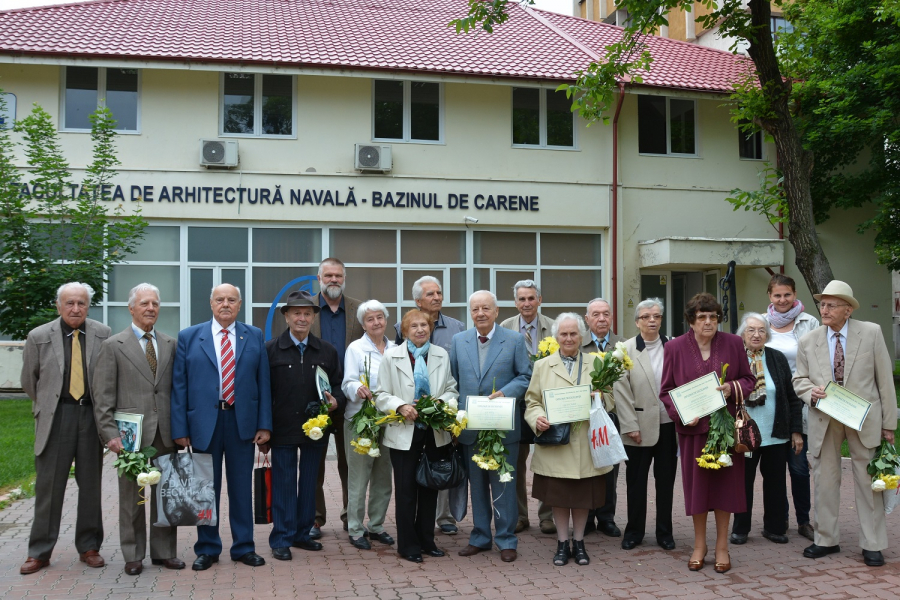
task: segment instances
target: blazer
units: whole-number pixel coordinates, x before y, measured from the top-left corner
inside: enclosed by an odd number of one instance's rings
[[[130,324],[126,329],[102,343],[96,364],[92,388],[94,413],[99,435],[104,445],[121,435],[112,414],[116,411],[143,414],[142,437],[142,448],[152,444],[158,429],[163,445],[170,447],[174,446],[171,435],[170,411],[172,379],[176,344],[175,339],[156,330],[157,350],[157,369],[155,377],[140,343]]]
[[[873,404],[859,433],[860,440],[866,448],[875,448],[881,443],[882,429],[894,430],[897,426],[897,412],[895,388],[893,378],[893,361],[887,349],[881,328],[873,323],[850,319],[848,325],[848,332],[845,350],[844,387]],[[832,378],[832,367],[827,337],[828,326],[822,326],[802,337],[799,343],[793,386],[797,394],[805,404],[810,405],[812,387],[825,386]],[[810,453],[817,458],[822,450],[822,443],[831,418],[816,408],[810,407],[808,440]]]
[[[516,398],[516,407],[513,430],[507,432],[503,442],[508,444],[520,442],[521,428],[519,421],[520,413],[524,412],[524,396],[531,378],[532,366],[523,335],[519,333],[495,326],[485,360],[485,369],[481,371],[478,353],[477,330],[474,328],[454,336],[451,347],[450,358],[451,372],[459,387],[459,408],[466,409],[468,396],[489,396],[496,382],[496,390],[503,392],[504,396]],[[475,444],[478,432],[464,430],[459,438],[461,444]]]
[[[174,439],[189,437],[195,449],[205,451],[211,442],[217,422],[220,380],[211,326],[212,320],[182,330],[178,336],[173,375],[171,414],[171,434]],[[272,431],[272,409],[269,367],[262,330],[236,321],[235,326],[235,408],[240,440],[252,441],[258,429]]]
[[[40,455],[47,446],[56,410],[62,390],[65,369],[64,360],[64,351],[60,317],[29,332],[24,349],[21,382],[24,391],[33,402],[33,415],[35,419],[35,455]],[[92,319],[85,319],[85,356],[88,378],[87,385],[92,386],[93,374],[101,343],[108,338],[111,331],[109,327]]]
[[[579,423],[577,430],[571,433],[569,445],[545,446],[536,443],[530,467],[534,473],[550,477],[573,479],[587,478],[605,474],[611,471],[613,467],[595,468],[591,456],[589,434],[589,421]],[[536,430],[536,421],[539,416],[546,416],[543,404],[543,390],[576,385],[578,375],[573,368],[573,375],[569,375],[558,352],[535,363],[531,381],[525,396],[526,407],[525,420],[538,437],[542,434]],[[590,384],[590,373],[593,369],[592,357],[582,354],[581,385]]]
[[[643,447],[652,447],[658,442],[660,422],[659,417],[660,402],[659,397],[659,388],[649,355],[645,350],[643,339],[639,335],[624,342],[626,349],[634,364],[632,370],[626,371],[622,378],[614,384],[613,389],[621,432],[625,434],[637,431],[641,433],[641,444],[636,443],[630,436],[622,435],[621,438],[624,445]],[[664,346],[669,339],[660,334]],[[641,343],[638,349],[639,338]]]
[[[365,332],[357,317],[358,308],[362,301],[343,295],[346,324],[345,348],[349,346],[351,342],[360,338]],[[310,328],[310,334],[311,334],[321,339],[321,324],[318,312]],[[319,306],[321,302],[321,292],[313,296],[313,301]]]
[[[537,338],[537,343],[547,337],[551,337],[551,333],[553,320],[539,313],[537,317],[538,321],[537,331],[532,334]],[[500,325],[500,327],[517,332],[521,334],[520,327],[520,315],[518,314],[503,321]],[[531,349],[526,346],[526,350],[531,354]]]
[[[586,353],[598,352],[600,351],[591,334],[590,330],[588,331],[587,341],[582,345],[581,352]],[[609,345],[614,345],[618,342],[624,341],[625,339],[611,331],[609,332]]]
[[[376,394],[376,406],[381,412],[395,411],[404,404],[413,404],[415,391],[412,367],[405,342],[385,351],[379,370]],[[451,373],[449,355],[439,346],[431,344],[428,354],[427,362],[431,396],[445,401],[458,399],[457,385]],[[410,450],[412,441],[414,424],[408,421],[401,424],[391,425],[384,428],[383,444],[389,448],[401,450]],[[436,447],[450,444],[451,438],[449,433],[441,431],[434,431]]]

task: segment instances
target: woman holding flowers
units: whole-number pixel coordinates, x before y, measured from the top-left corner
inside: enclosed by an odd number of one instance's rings
[[[690,571],[703,569],[707,552],[706,528],[708,511],[714,510],[716,527],[715,570],[721,574],[731,569],[728,545],[728,527],[731,513],[740,513],[746,510],[744,486],[744,458],[742,454],[736,455],[724,448],[714,457],[707,451],[708,434],[721,431],[717,428],[710,429],[710,416],[682,424],[668,391],[711,373],[719,375],[722,384],[719,388],[726,399],[727,415],[735,416],[735,389],[740,386],[746,398],[753,391],[755,379],[752,375],[742,341],[739,336],[718,331],[718,325],[723,315],[722,308],[711,294],[703,293],[694,296],[687,304],[684,315],[690,325],[690,330],[665,345],[660,397],[671,419],[675,422],[681,459],[686,514],[693,517],[695,539],[693,552],[688,563]]]
[[[342,388],[347,401],[343,426],[345,431],[344,440],[348,466],[348,529],[350,542],[359,549],[371,549],[370,538],[389,545],[394,543],[393,538],[385,532],[383,526],[392,491],[390,454],[388,449],[379,447],[380,426],[374,424],[380,415],[376,409],[373,391],[377,386],[379,368],[385,351],[396,346],[385,334],[389,312],[383,304],[376,300],[369,300],[359,305],[357,317],[365,332],[361,338],[352,342],[346,350]],[[368,494],[368,527],[364,526],[367,490]]]
[[[416,422],[419,416],[415,406],[422,397],[430,397],[442,403],[449,403],[455,408],[458,398],[457,385],[451,374],[449,355],[445,350],[429,342],[433,321],[422,311],[414,309],[406,313],[401,322],[402,344],[385,351],[379,370],[378,385],[375,393],[377,409],[385,413],[402,415],[406,421],[398,425],[389,427],[384,431],[383,445],[391,449],[390,458],[394,473],[395,509],[398,555],[412,562],[421,563],[423,554],[435,557],[445,556],[444,552],[436,547],[434,539],[434,522],[438,492],[418,485],[415,477],[417,465],[423,453],[436,458],[451,441],[450,433],[433,429]]]
[[[590,561],[584,546],[584,532],[590,508],[602,505],[605,500],[605,485],[603,475],[611,471],[611,467],[595,468],[591,457],[588,421],[571,424],[570,443],[563,445],[543,445],[536,441],[531,467],[534,474],[532,496],[552,508],[558,538],[557,549],[551,564],[564,566],[572,556],[578,565],[587,565]],[[535,433],[537,441],[550,427],[543,404],[543,391],[577,385],[590,385],[594,356],[581,354],[582,340],[588,335],[584,320],[576,313],[562,313],[555,322],[551,331],[559,346],[558,352],[535,362],[531,381],[525,396],[526,407],[525,420]],[[570,549],[568,536],[570,517],[572,523],[574,540]]]

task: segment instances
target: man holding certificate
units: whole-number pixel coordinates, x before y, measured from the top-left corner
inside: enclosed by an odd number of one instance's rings
[[[469,427],[459,436],[468,462],[478,453],[477,430],[491,430],[506,431],[504,442],[510,464],[516,464],[520,441],[519,410],[531,378],[532,367],[524,336],[494,324],[499,313],[496,295],[488,291],[477,291],[469,297],[470,311],[475,327],[453,337],[450,354],[451,373],[458,382],[460,408],[468,411]],[[492,544],[491,519],[496,515],[494,540],[501,551],[501,560],[512,563],[517,557],[517,540],[515,529],[518,517],[518,506],[514,482],[501,480],[498,471],[483,470],[470,465],[469,476],[474,525],[468,545],[458,552],[460,556],[471,556],[490,549]],[[516,470],[514,477],[525,476]]]
[[[893,443],[897,417],[891,359],[880,327],[872,323],[849,319],[859,303],[853,296],[851,286],[834,279],[815,298],[819,300],[823,326],[809,333],[800,340],[797,357],[797,369],[793,382],[796,392],[809,407],[809,453],[813,458],[816,522],[815,543],[804,550],[804,557],[819,558],[840,551],[838,522],[841,467],[841,443],[845,438],[848,442],[855,485],[855,502],[861,530],[860,543],[865,564],[869,566],[884,566],[882,551],[888,546],[882,493],[873,492],[867,466],[883,438]]]

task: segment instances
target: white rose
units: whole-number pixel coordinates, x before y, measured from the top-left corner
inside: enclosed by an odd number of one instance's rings
[[[618,348],[616,348],[613,352],[613,358],[619,362],[623,361],[624,357],[624,355],[623,351]]]
[[[513,478],[511,474],[507,472],[499,476],[499,481],[503,483],[511,482]]]
[[[462,423],[464,419],[465,419],[467,414],[465,410],[459,410],[457,413],[456,418],[457,422]]]
[[[451,408],[455,410],[459,409],[458,408],[458,401],[455,399],[451,399],[445,402]]]
[[[161,473],[158,471],[150,471],[148,481],[149,485],[155,485],[159,483],[161,479]]]
[[[372,443],[371,439],[365,438],[360,438],[357,443],[359,446],[367,448],[371,447]]]
[[[320,440],[323,436],[323,430],[319,427],[312,427],[309,432],[308,437],[313,440]]]
[[[718,463],[726,467],[732,466],[733,462],[729,454],[723,454],[718,458]]]
[[[150,476],[149,473],[139,473],[136,479],[137,484],[142,487],[149,485],[149,480]]]
[[[376,447],[377,448],[371,448],[368,452],[368,456],[373,457],[371,458],[376,458],[381,456],[380,449]]]
[[[886,485],[884,481],[880,479],[878,479],[872,482],[871,489],[874,491],[883,491],[886,489]]]

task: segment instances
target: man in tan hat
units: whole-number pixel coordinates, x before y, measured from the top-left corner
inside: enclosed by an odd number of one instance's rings
[[[859,306],[848,284],[834,279],[820,294],[813,295],[819,303],[823,326],[808,333],[800,339],[793,383],[797,393],[809,407],[809,451],[814,472],[816,521],[815,543],[804,550],[805,558],[820,558],[840,551],[838,521],[840,501],[841,443],[846,438],[849,447],[855,486],[855,503],[861,529],[860,543],[865,564],[869,566],[884,566],[882,550],[888,547],[883,498],[883,493],[873,491],[867,467],[883,437],[893,444],[897,418],[896,398],[892,372],[893,366],[880,326],[849,318]],[[817,407],[826,396],[825,387],[831,380],[873,404],[858,431],[833,418]]]

